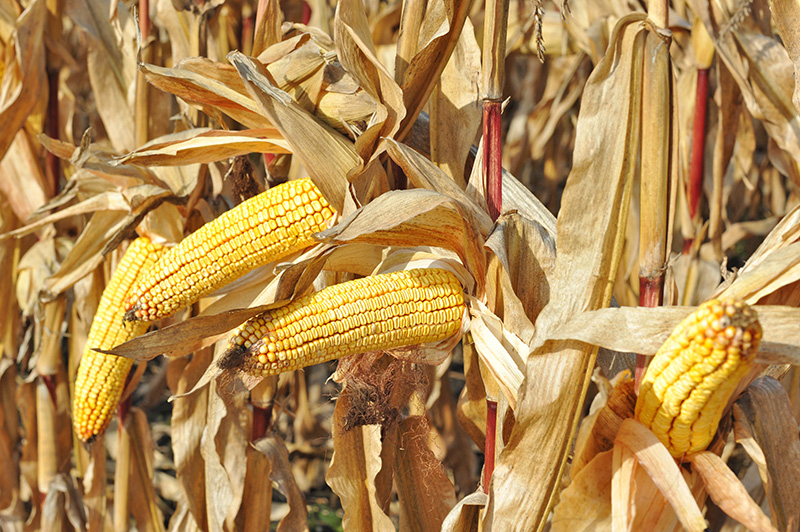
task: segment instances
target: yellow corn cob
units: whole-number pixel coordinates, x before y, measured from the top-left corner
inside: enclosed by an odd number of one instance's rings
[[[131,359],[94,352],[92,348],[110,349],[146,331],[146,323],[123,324],[123,301],[136,280],[157,261],[166,249],[161,245],[153,243],[147,238],[141,237],[133,241],[127,249],[104,291],[89,332],[87,343],[78,367],[73,403],[73,426],[81,441],[90,441],[106,429],[123,391],[127,375],[132,365]]]
[[[653,432],[676,458],[705,449],[712,441],[727,403],[739,382],[750,369],[762,335],[762,331],[755,311],[743,302],[711,300],[703,304],[677,327],[652,360],[642,381],[635,411],[636,418]]]
[[[325,229],[334,212],[310,179],[306,178],[276,186],[224,213],[188,236],[166,254],[134,288],[125,305],[125,321],[141,320],[148,321],[167,316],[209,294],[253,269],[291,254],[313,244],[312,234]]]
[[[465,309],[463,290],[457,278],[448,271],[440,269],[416,269],[374,276],[338,284],[297,300],[284,307],[261,314],[249,320],[234,331],[219,367],[225,369],[238,369],[256,376],[269,376],[357,353],[417,345],[445,340],[459,331]]]

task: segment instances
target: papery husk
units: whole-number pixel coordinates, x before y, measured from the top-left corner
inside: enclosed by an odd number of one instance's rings
[[[698,485],[698,478],[679,468],[669,452],[645,426],[633,419],[623,421],[615,441],[613,455],[614,474],[611,485],[612,518],[615,530],[633,529],[671,530],[679,523],[687,530],[700,532],[706,529],[706,523],[699,506],[704,500],[704,493],[695,491]],[[660,500],[659,493],[665,498]]]
[[[478,74],[480,70],[480,49],[476,40],[472,24],[468,18],[451,57],[443,71],[439,82],[431,95],[430,103],[431,125],[430,131],[431,161],[438,165],[457,184],[462,188],[466,187],[465,167],[470,148],[474,142],[481,122],[481,109],[479,103]]]
[[[624,420],[633,417],[636,401],[636,397],[630,372],[624,371],[615,377],[611,394],[604,405],[593,415],[589,416],[583,420],[576,440],[574,456],[570,469],[570,476],[574,477],[585,466],[598,454],[612,449],[619,428]]]
[[[759,465],[765,487],[774,526],[781,531],[795,528],[800,521],[800,493],[797,488],[797,480],[800,473],[800,441],[797,430],[797,421],[791,413],[791,406],[785,391],[778,382],[769,377],[761,377],[753,382],[733,406],[735,439],[743,444],[745,449]],[[750,440],[750,444],[745,444],[745,440]]]
[[[292,473],[289,452],[284,441],[276,434],[266,437],[254,443],[254,449],[270,461],[271,467],[269,475],[269,481],[274,482],[277,487],[286,498],[289,506],[289,512],[278,523],[277,530],[283,532],[308,530],[308,517],[305,498],[300,490]],[[263,494],[260,500],[269,507],[269,501],[264,499]],[[246,505],[250,504],[250,499],[244,499],[242,504]],[[252,530],[257,530],[251,522]],[[269,522],[269,512],[266,517]]]
[[[14,42],[7,45],[0,91],[0,123],[4,124],[0,139],[0,160],[4,157],[15,138],[17,132],[24,124],[28,116],[33,110],[39,99],[41,88],[47,86],[45,67],[45,50],[43,36],[47,12],[45,0],[37,0],[30,3],[15,22],[16,31],[10,39]]]
[[[771,524],[770,520],[753,500],[742,483],[723,460],[714,453],[703,451],[692,455],[687,458],[701,478],[710,497],[718,507],[744,525],[750,530],[771,532],[778,530]]]
[[[364,425],[348,431],[343,430],[343,417],[347,411],[349,400],[344,396],[340,396],[336,404],[333,423],[334,454],[326,478],[327,483],[340,498],[344,512],[342,524],[344,528],[356,530],[394,531],[394,525],[382,509],[380,501],[376,497],[375,479],[381,468],[381,425]]]
[[[585,90],[579,123],[574,165],[565,189],[559,217],[555,280],[551,289],[551,299],[537,320],[533,354],[527,359],[526,384],[516,411],[516,421],[509,444],[500,456],[492,482],[490,500],[485,524],[496,530],[540,530],[543,526],[565,465],[597,350],[585,344],[549,340],[551,333],[569,317],[586,309],[608,306],[611,299],[611,282],[616,273],[631,190],[638,142],[632,135],[639,128],[638,77],[644,38],[641,13],[621,19],[612,39],[612,47],[590,77]],[[604,190],[604,202],[597,202],[597,190]],[[586,127],[592,134],[581,135]]]

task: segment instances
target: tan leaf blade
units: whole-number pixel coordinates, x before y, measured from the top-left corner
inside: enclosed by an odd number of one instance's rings
[[[214,162],[254,152],[265,153],[289,153],[285,143],[278,132],[273,128],[265,128],[242,131],[202,130],[185,139],[153,143],[149,143],[120,159],[120,163],[129,163],[150,166],[183,165]]]
[[[102,350],[98,351],[128,358],[138,361],[146,361],[161,355],[172,358],[186,355],[203,347],[210,345],[219,340],[221,336],[233,329],[251,317],[267,309],[269,305],[263,305],[257,307],[233,310],[210,316],[198,316],[185,321],[179,322],[130,340],[108,351]]]
[[[344,418],[349,408],[350,399],[345,393],[338,398],[335,408],[332,431],[334,446],[334,454],[325,479],[331,488],[341,499],[344,515],[342,523],[343,529],[385,532],[391,532],[395,530],[391,520],[383,511],[376,497],[376,477],[381,469],[381,425],[358,426],[349,430],[344,430]]]
[[[645,426],[633,419],[627,419],[622,423],[615,442],[615,455],[620,452],[620,448],[624,448],[632,453],[637,463],[643,467],[660,491],[667,499],[678,516],[682,524],[687,530],[699,532],[705,530],[706,524],[699,507],[677,464],[668,451]],[[614,491],[617,482],[612,482],[612,501],[626,504],[629,499]],[[641,499],[635,498],[631,502],[635,505]],[[635,490],[635,485],[630,487]]]
[[[573,168],[568,178],[559,215],[557,249],[555,268],[558,273],[550,289],[551,299],[537,319],[533,354],[527,359],[525,392],[516,411],[516,421],[508,446],[500,456],[492,482],[489,518],[495,527],[505,530],[541,530],[545,525],[551,502],[569,454],[572,439],[597,353],[596,348],[568,341],[549,341],[550,334],[572,316],[583,311],[608,306],[621,252],[632,188],[640,111],[637,100],[644,31],[642,14],[633,14],[620,19],[613,33],[609,51],[592,73],[586,86],[578,122]]]
[[[693,311],[695,307],[673,307],[643,308],[624,307],[602,309],[578,314],[552,333],[552,339],[573,339],[604,347],[615,351],[654,354],[666,340],[678,323]],[[800,349],[797,338],[797,324],[800,319],[800,309],[782,306],[756,306],[756,310],[764,332],[757,359],[769,363],[788,363],[800,365]]]
[[[400,504],[400,527],[404,530],[421,532],[441,529],[443,521],[456,501],[454,486],[445,473],[439,460],[428,446],[429,433],[431,429],[426,419],[421,416],[411,416],[400,422],[398,436],[400,440],[396,456],[396,482]]]
[[[425,245],[441,247],[456,252],[479,283],[484,279],[485,265],[481,244],[483,240],[475,231],[475,224],[469,222],[469,215],[458,203],[444,195],[423,189],[391,191],[380,196],[332,228],[318,234],[319,238],[330,243],[362,242],[389,246],[410,247]],[[483,287],[480,283],[477,290],[480,295]]]
[[[800,523],[800,492],[797,488],[797,480],[800,476],[800,440],[797,429],[797,422],[792,414],[792,409],[788,396],[779,382],[769,377],[760,377],[753,382],[741,398],[734,403],[733,413],[736,425],[740,425],[754,437],[766,460],[768,478],[765,482],[773,521],[779,530],[796,529]],[[739,439],[739,427],[737,427],[737,439]]]
[[[351,143],[339,133],[319,121],[290,97],[287,93],[272,85],[253,60],[237,52],[231,52],[228,58],[237,70],[250,94],[257,102],[261,112],[265,114],[286,140],[294,154],[301,160],[309,175],[328,201],[338,212],[342,212],[349,174],[360,169],[362,162]]]
[[[40,90],[47,85],[45,70],[45,56],[44,43],[42,35],[47,16],[46,3],[42,0],[38,0],[29,4],[16,21],[16,31],[13,36],[13,45],[6,43],[6,55],[0,88],[0,122],[3,126],[0,136],[0,159],[2,159],[15,137],[17,132],[23,125],[39,99]]]
[[[703,451],[688,457],[688,461],[692,463],[695,469],[703,479],[707,491],[712,500],[726,513],[751,530],[771,532],[776,531],[769,519],[750,496],[742,483],[723,460],[714,453]]]

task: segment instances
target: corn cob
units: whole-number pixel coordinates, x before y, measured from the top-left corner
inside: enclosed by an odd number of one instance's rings
[[[255,268],[287,256],[313,244],[312,234],[325,229],[334,212],[310,179],[306,178],[276,186],[244,202],[198,229],[165,254],[144,279],[135,286],[125,304],[125,321],[141,320],[149,321],[165,317],[189,305]]]
[[[703,304],[677,327],[652,360],[642,381],[635,411],[636,418],[653,432],[676,458],[705,449],[712,441],[727,403],[739,382],[750,369],[762,335],[762,331],[755,311],[743,302],[711,300]]]
[[[335,285],[297,300],[284,307],[257,315],[235,330],[220,364],[223,369],[235,368],[255,376],[269,376],[357,353],[411,346],[445,340],[459,331],[465,309],[462,286],[453,274],[443,269],[416,269],[373,276]]]
[[[83,354],[78,367],[73,403],[73,426],[81,441],[90,441],[106,429],[123,391],[127,375],[132,365],[131,359],[95,352],[93,348],[110,349],[146,331],[146,323],[123,324],[123,301],[136,280],[157,261],[167,248],[151,242],[148,238],[140,237],[133,241],[127,249],[103,293],[91,327]]]

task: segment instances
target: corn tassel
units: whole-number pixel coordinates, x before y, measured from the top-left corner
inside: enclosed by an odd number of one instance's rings
[[[125,321],[143,320],[148,321],[163,318],[191,304],[251,270],[294,253],[316,243],[310,235],[325,229],[334,212],[311,181],[306,178],[276,186],[242,203],[195,231],[164,255],[141,282],[137,283],[125,304]]]
[[[166,249],[143,236],[133,241],[127,249],[104,291],[92,323],[84,351],[78,367],[73,400],[73,421],[74,429],[80,439],[85,442],[91,441],[105,430],[121,397],[127,375],[132,365],[131,359],[95,352],[93,348],[108,350],[143,333],[148,328],[146,323],[123,324],[123,303],[132,286],[158,259]]]
[[[256,376],[270,376],[353,354],[439,342],[455,335],[460,329],[465,308],[462,286],[453,274],[443,269],[417,269],[373,276],[335,285],[295,301],[284,307],[266,312],[250,319],[234,331],[220,365],[224,369],[237,369]]]
[[[738,384],[751,367],[762,335],[762,331],[755,311],[742,302],[712,300],[703,304],[677,327],[652,360],[643,379],[636,405],[636,418],[651,430],[676,458],[705,449],[712,441],[727,403]]]

